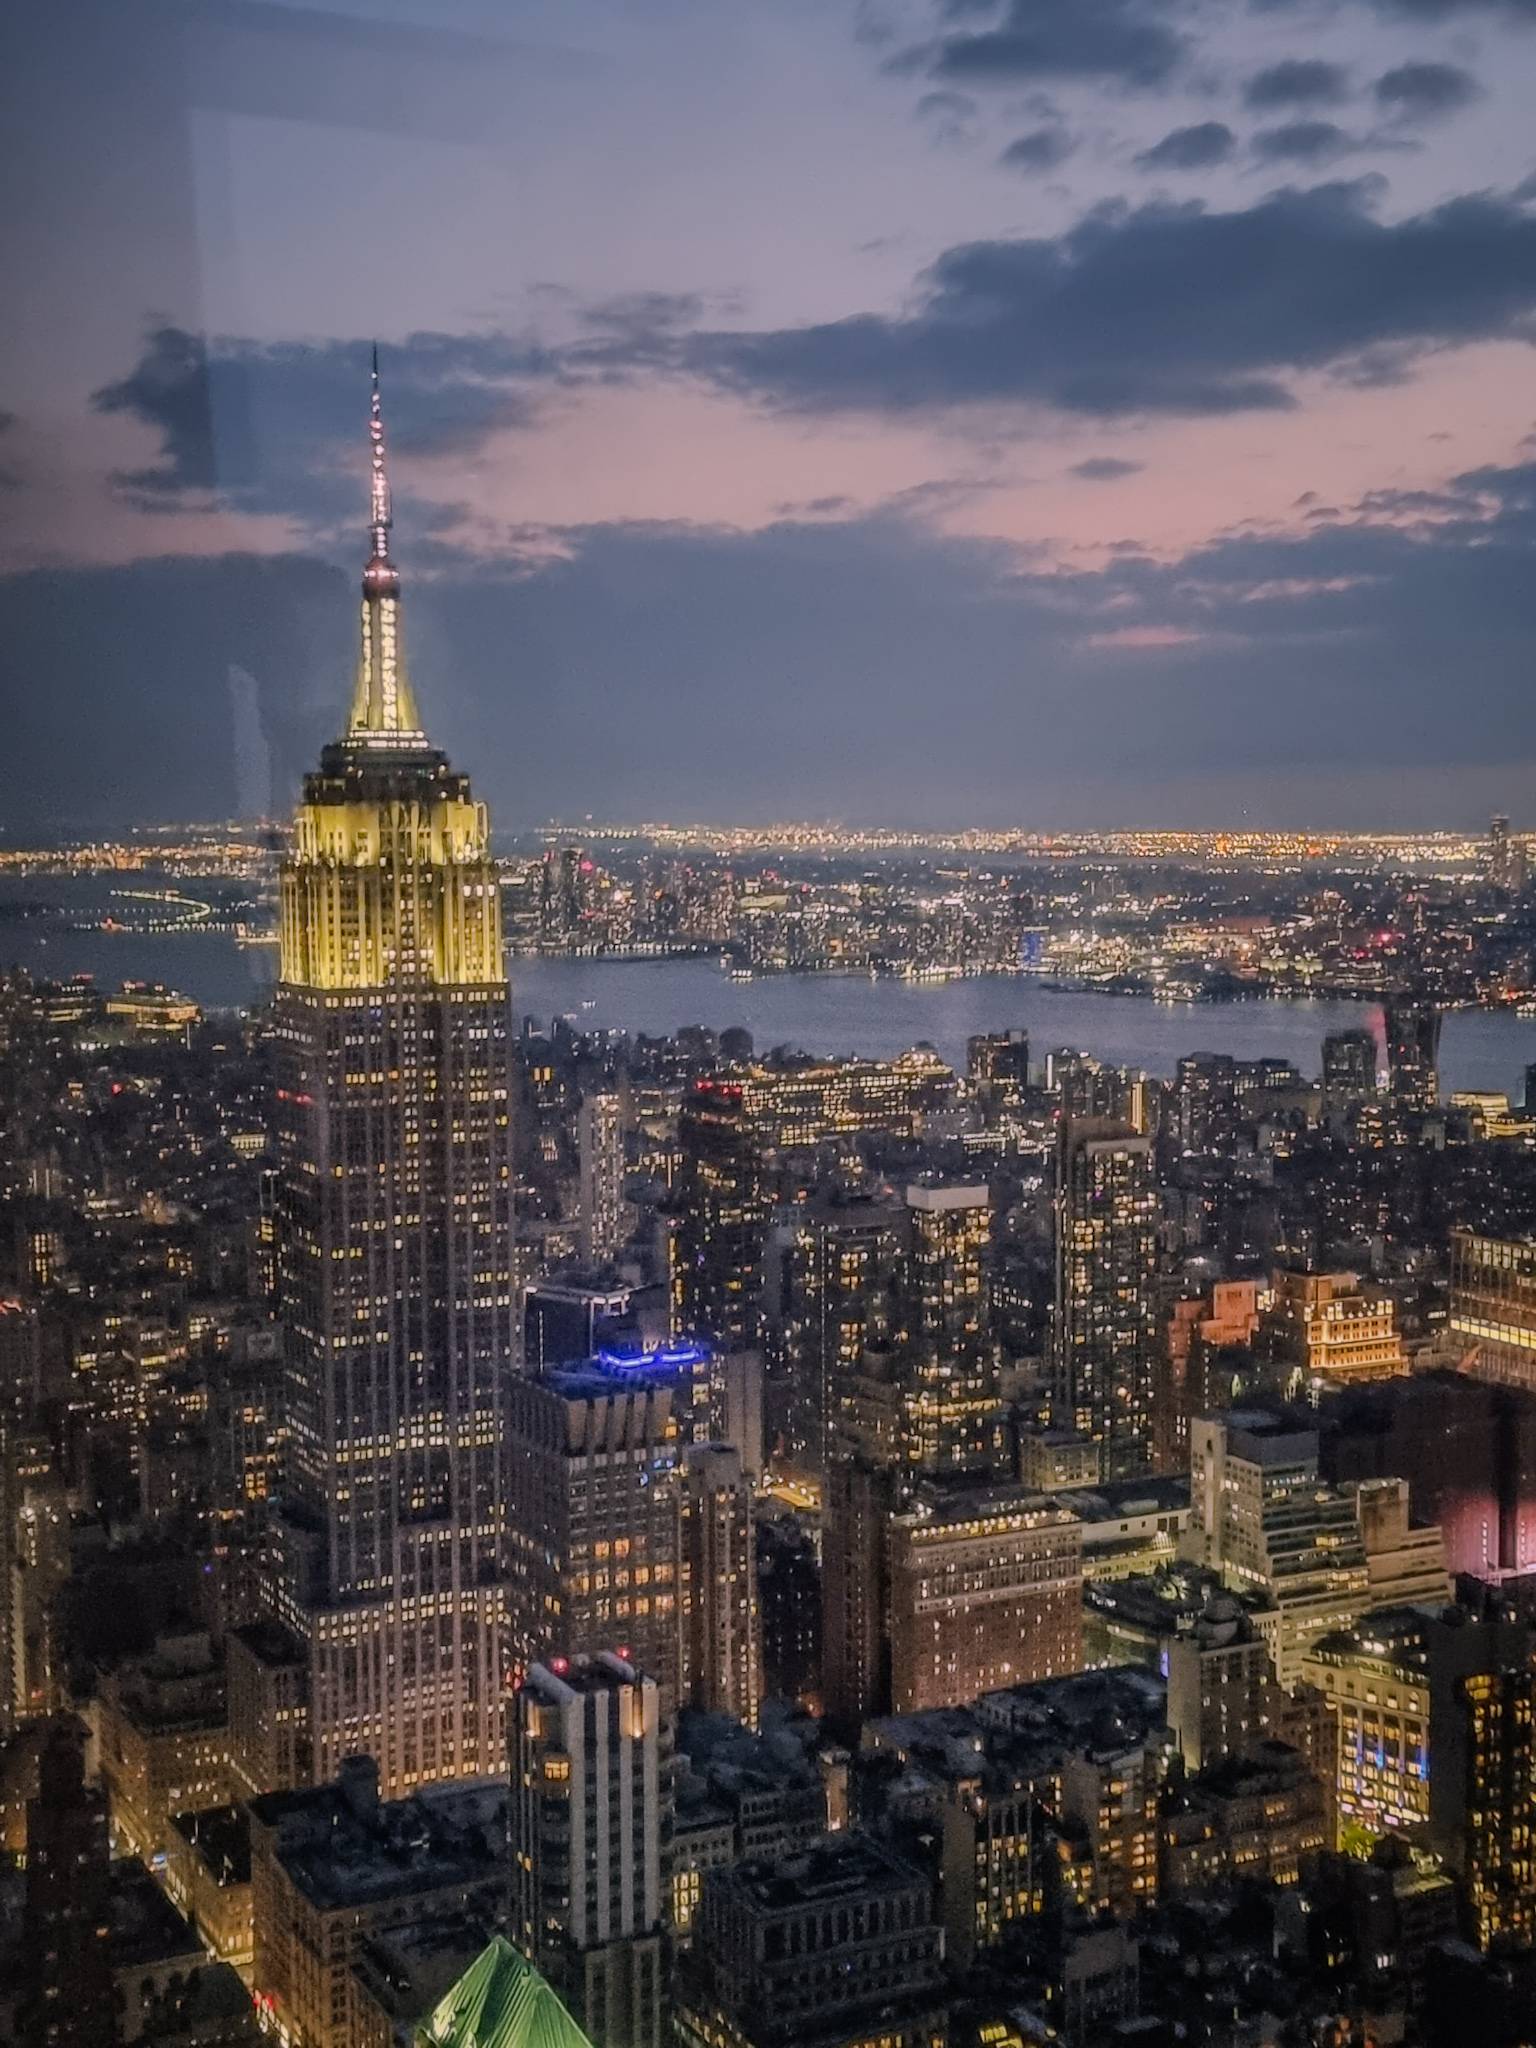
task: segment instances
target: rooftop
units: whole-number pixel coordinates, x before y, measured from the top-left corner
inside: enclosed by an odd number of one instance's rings
[[[592,2048],[592,2044],[541,1975],[501,1937],[497,1935],[415,2032],[416,2048]]]
[[[173,1816],[171,1827],[198,1855],[220,1885],[238,1885],[250,1882],[251,1871],[249,1814],[243,1805],[227,1805]]]
[[[277,1835],[276,1857],[292,1883],[320,1910],[327,1911],[386,1898],[499,1881],[504,1864],[506,1788],[498,1781],[435,1786],[396,1802],[377,1800],[377,1773],[364,1769],[370,1759],[349,1759],[338,1781],[319,1787],[260,1795],[248,1805],[254,1821]]]
[[[712,1884],[739,1892],[751,1909],[763,1914],[796,1912],[863,1894],[928,1888],[924,1877],[869,1836],[855,1831],[826,1835],[783,1856],[745,1860],[712,1877]]]

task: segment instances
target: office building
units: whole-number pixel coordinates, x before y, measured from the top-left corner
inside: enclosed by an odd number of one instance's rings
[[[943,1934],[933,1920],[929,1879],[864,1834],[832,1834],[777,1859],[750,1860],[708,1873],[677,2005],[677,2038],[683,2048],[859,2048],[878,2041],[885,2048],[945,2048],[947,2030],[942,1985]]]
[[[1162,1652],[1167,1684],[1167,1721],[1188,1771],[1195,1773],[1229,1757],[1246,1755],[1274,1733],[1281,1713],[1281,1699],[1267,1645],[1239,1603],[1228,1594],[1215,1594],[1190,1628],[1167,1637]]]
[[[1321,1390],[1405,1374],[1408,1368],[1392,1298],[1365,1290],[1355,1274],[1281,1270],[1274,1275],[1272,1306],[1264,1322],[1278,1352]]]
[[[1485,1377],[1476,1369],[1483,1350],[1458,1333],[1474,1363],[1465,1371],[1416,1372],[1407,1378],[1371,1383],[1325,1403],[1322,1411],[1324,1472],[1335,1483],[1402,1475],[1417,1513],[1443,1530],[1447,1570],[1495,1583],[1536,1570],[1536,1391]],[[1452,1293],[1452,1316],[1475,1313],[1469,1298]]]
[[[1294,1886],[1305,1863],[1333,1845],[1327,1791],[1298,1752],[1281,1741],[1265,1740],[1247,1754],[1230,1756],[1185,1779],[1167,1797],[1160,1821],[1161,1889],[1166,1898],[1202,1892],[1236,1881]]]
[[[627,1207],[624,1200],[625,1140],[621,1098],[616,1091],[594,1087],[584,1095],[577,1117],[577,1147],[579,1174],[579,1250],[584,1268],[604,1268],[614,1260],[629,1236]]]
[[[1260,1285],[1256,1280],[1214,1282],[1208,1294],[1176,1300],[1163,1326],[1153,1419],[1153,1456],[1157,1471],[1188,1470],[1190,1421],[1199,1414],[1222,1410],[1232,1405],[1233,1382],[1253,1355],[1254,1341],[1260,1326]]]
[[[762,1332],[763,1258],[772,1206],[761,1137],[740,1081],[707,1079],[697,1083],[684,1100],[678,1123],[680,1162],[676,1186],[676,1226],[672,1239],[672,1292],[674,1328],[685,1335],[703,1338],[720,1351],[758,1346]]]
[[[610,1651],[622,1653],[662,1684],[671,1703],[678,1657],[676,1467],[681,1449],[695,1435],[695,1406],[708,1357],[698,1346],[676,1345],[654,1352],[602,1354],[580,1366],[559,1368],[513,1382],[509,1401],[510,1611],[513,1667]]]
[[[1324,1638],[1304,1660],[1305,1679],[1324,1693],[1338,1726],[1337,1800],[1340,1825],[1375,1835],[1412,1832],[1430,1845],[1461,1881],[1471,1932],[1482,1948],[1499,1938],[1528,1943],[1536,1934],[1536,1673],[1529,1626],[1505,1620],[1476,1621],[1461,1610],[1411,1607],[1372,1611],[1352,1628]]]
[[[1473,1348],[1467,1369],[1479,1379],[1536,1392],[1536,1242],[1495,1238],[1461,1229],[1452,1233],[1450,1328]]]
[[[929,1481],[919,1485],[911,1504],[890,1517],[887,1525],[891,1696],[896,1713],[959,1704],[990,1690],[1077,1671],[1082,1666],[1082,1529],[1076,1515],[1014,1484]]]
[[[871,1714],[888,1709],[890,1699],[888,1522],[897,1495],[891,1466],[861,1453],[836,1459],[828,1468],[823,1485],[822,1566],[822,1669],[825,1711],[835,1722],[851,1728]]]
[[[534,1665],[514,1693],[510,1710],[512,1927],[515,1944],[552,1985],[586,2032],[606,2048],[659,2048],[663,2038],[663,1796],[656,1683],[616,1656],[606,1654]]]
[[[731,1445],[710,1443],[685,1448],[677,1468],[677,1610],[679,1661],[676,1695],[679,1704],[732,1716],[749,1728],[756,1726],[762,1694],[762,1618],[758,1587],[753,1488],[743,1471],[740,1454]]]
[[[911,1185],[906,1192],[910,1237],[901,1282],[905,1369],[903,1432],[905,1463],[925,1471],[986,1470],[993,1464],[999,1409],[995,1353],[991,1337],[987,1272],[991,1237],[991,1204],[986,1185]]]
[[[720,1716],[686,1712],[679,1717],[670,1838],[666,1850],[672,1932],[681,1940],[689,1939],[706,1872],[747,1858],[779,1856],[846,1824],[846,1799],[836,1815],[815,1727],[775,1704],[758,1732]]]
[[[1172,1093],[1173,1124],[1179,1152],[1186,1157],[1228,1156],[1237,1144],[1238,1125],[1237,1062],[1232,1055],[1197,1051],[1178,1059]]]
[[[1388,1096],[1394,1109],[1414,1116],[1434,1112],[1439,1102],[1438,1058],[1441,1018],[1434,1004],[1421,996],[1403,993],[1389,996],[1384,1003]]]
[[[967,1078],[974,1097],[989,1123],[1019,1109],[1029,1089],[1029,1039],[1025,1031],[1013,1029],[997,1033],[974,1035],[967,1040]]]
[[[608,1346],[620,1330],[627,1331],[640,1327],[633,1287],[546,1276],[526,1288],[524,1298],[523,1355],[526,1368],[536,1373],[548,1367],[579,1363]],[[651,1335],[658,1341],[667,1333],[667,1316],[661,1314]]]
[[[1347,1030],[1325,1035],[1322,1047],[1322,1079],[1324,1112],[1341,1112],[1375,1096],[1378,1084],[1378,1052],[1374,1036],[1367,1030]]]
[[[1239,1411],[1197,1420],[1192,1431],[1191,1523],[1186,1546],[1196,1560],[1218,1571],[1231,1589],[1259,1600],[1252,1617],[1268,1648],[1280,1684],[1289,1692],[1299,1683],[1304,1653],[1322,1636],[1345,1628],[1370,1607],[1448,1601],[1451,1591],[1439,1529],[1409,1523],[1406,1486],[1395,1478],[1338,1488],[1320,1480],[1317,1433],[1276,1415]]]
[[[908,1215],[899,1203],[835,1192],[819,1195],[795,1210],[784,1230],[777,1265],[777,1290],[769,1312],[774,1328],[773,1430],[789,1463],[820,1473],[834,1454],[845,1405],[870,1340],[889,1336],[896,1279],[907,1241]]]
[[[1155,1378],[1155,1301],[1157,1204],[1151,1140],[1121,1122],[1064,1118],[1058,1143],[1055,1192],[1056,1288],[1051,1337],[1052,1400],[1059,1421],[1101,1443],[1103,1476],[1118,1479],[1147,1469],[1152,1457]]]
[[[502,1785],[438,1785],[393,1803],[380,1800],[378,1767],[370,1757],[346,1759],[335,1782],[259,1796],[249,1802],[252,1934],[251,1989],[259,2010],[291,2048],[351,2048],[356,2033],[354,1964],[364,1943],[377,1934],[435,1919],[496,1912],[505,1898],[507,1796]]]
[[[1511,833],[1509,818],[1495,814],[1490,821],[1487,862],[1488,879],[1493,888],[1512,893],[1518,893],[1526,887],[1529,863],[1527,842],[1521,837]]]
[[[1473,1934],[1481,1948],[1500,1942],[1529,1947],[1536,1939],[1536,1665],[1528,1642],[1499,1656],[1495,1668],[1470,1673],[1458,1682],[1456,1741],[1447,1760],[1445,1799],[1438,1827],[1432,1798],[1431,1835],[1447,1862],[1461,1877],[1469,1905]]]
[[[405,661],[376,375],[373,388],[371,550],[363,578],[360,655],[349,725],[307,779],[281,881],[279,989],[275,1008],[278,1310],[285,1329],[288,1456],[271,1611],[304,1646],[309,1676],[311,1770],[323,1782],[356,1751],[377,1756],[386,1792],[494,1769],[500,1756],[503,1582],[503,1388],[517,1356],[513,1253],[508,992],[487,812],[421,729]]]
[[[110,1804],[114,1842],[118,1853],[136,1855],[149,1864],[164,1856],[175,1814],[224,1804],[235,1791],[229,1767],[229,1735],[222,1665],[206,1633],[162,1637],[148,1656],[126,1661],[107,1675],[101,1686],[98,1714],[100,1773]]]

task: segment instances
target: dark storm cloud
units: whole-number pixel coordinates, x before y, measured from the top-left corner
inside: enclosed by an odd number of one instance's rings
[[[941,82],[977,85],[1057,78],[1105,81],[1146,88],[1168,81],[1186,56],[1186,39],[1168,25],[1167,10],[1152,0],[1012,0],[987,27],[955,29],[892,60],[903,71],[919,71]],[[953,19],[995,13],[993,8],[965,6],[949,10]]]
[[[1418,216],[1382,223],[1369,208],[1375,185],[1363,182],[1271,194],[1247,210],[1215,213],[1192,203],[1101,210],[1059,238],[971,243],[947,251],[924,276],[916,308],[903,316],[867,314],[819,325],[757,333],[704,333],[689,338],[676,360],[717,381],[789,407],[897,412],[1013,401],[1093,414],[1216,413],[1290,405],[1289,376],[1303,370],[1377,373],[1389,355],[1399,375],[1423,349],[1524,332],[1536,305],[1536,221],[1507,200],[1487,195],[1458,199]]]
[[[1245,102],[1252,110],[1268,112],[1284,108],[1338,104],[1348,96],[1348,76],[1343,67],[1318,59],[1286,59],[1261,70],[1245,83],[1243,95]]]
[[[809,814],[857,814],[931,821],[1082,823],[1105,796],[1139,816],[1186,823],[1189,786],[1217,824],[1240,802],[1263,801],[1275,823],[1309,814],[1317,788],[1335,792],[1340,761],[1401,775],[1435,764],[1420,815],[1402,795],[1381,797],[1384,822],[1442,822],[1467,777],[1536,758],[1536,698],[1528,687],[1530,558],[1536,542],[1536,465],[1468,471],[1437,493],[1379,495],[1294,532],[1224,536],[1170,561],[1124,546],[1100,569],[1034,565],[1004,544],[943,538],[910,515],[785,522],[754,533],[680,524],[608,524],[558,531],[558,558],[501,570],[447,560],[431,583],[406,585],[406,641],[429,729],[475,776],[505,830],[594,803],[693,818],[719,808],[719,733],[752,732],[733,760],[729,806],[745,818],[782,815],[786,788]],[[232,557],[0,578],[0,660],[16,718],[0,763],[0,805],[16,825],[160,816],[172,789],[192,816],[229,808],[237,786],[226,674],[233,662],[253,675],[279,787],[290,786],[345,713],[352,604],[349,579],[305,561]],[[35,674],[51,679],[41,694],[8,687]]]
[[[1255,157],[1262,162],[1275,163],[1316,164],[1325,163],[1347,153],[1355,146],[1350,136],[1336,124],[1325,120],[1302,120],[1259,131],[1252,136],[1250,146]]]
[[[1114,481],[1140,472],[1145,466],[1137,461],[1109,456],[1087,458],[1071,466],[1070,474],[1084,480],[1098,482]]]
[[[1376,80],[1371,91],[1383,112],[1398,118],[1427,120],[1442,117],[1466,107],[1481,96],[1482,87],[1470,73],[1452,64],[1425,61],[1405,63],[1387,72]]]
[[[1212,120],[1172,130],[1135,159],[1138,167],[1153,171],[1174,170],[1187,171],[1214,166],[1230,159],[1234,152],[1236,140],[1232,130],[1221,121]]]
[[[1048,170],[1057,167],[1071,155],[1077,146],[1076,138],[1063,128],[1046,126],[1028,132],[1018,137],[1002,151],[999,161],[1006,167],[1023,170]]]
[[[160,443],[155,463],[118,474],[119,487],[148,507],[203,509],[209,492],[245,509],[291,512],[299,502],[319,516],[353,506],[356,489],[345,458],[363,447],[371,344],[362,340],[266,344],[235,338],[206,339],[169,325],[151,332],[139,361],[126,377],[94,392],[91,405],[100,413],[131,416],[154,431]],[[381,351],[388,435],[392,447],[404,454],[439,455],[478,448],[491,432],[526,423],[533,413],[529,387],[556,372],[553,355],[504,337],[418,333]]]
[[[220,464],[215,442],[210,371],[204,338],[167,325],[149,334],[143,355],[126,378],[95,391],[91,403],[102,414],[129,414],[154,430],[160,438],[160,459],[156,466],[122,474],[120,481],[146,493],[212,489],[220,481]],[[243,401],[243,377],[237,369],[230,383],[238,381]]]

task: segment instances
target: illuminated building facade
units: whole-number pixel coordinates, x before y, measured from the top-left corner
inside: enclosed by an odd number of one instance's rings
[[[1406,1484],[1398,1478],[1375,1479],[1352,1486],[1333,1486],[1320,1479],[1318,1435],[1261,1411],[1198,1418],[1191,1432],[1191,1521],[1187,1544],[1192,1556],[1219,1571],[1229,1588],[1261,1599],[1252,1617],[1268,1648],[1280,1684],[1289,1692],[1299,1683],[1303,1656],[1323,1636],[1348,1628],[1368,1609],[1424,1603],[1442,1606],[1452,1594],[1439,1527],[1410,1525]]]
[[[987,1185],[912,1185],[906,1192],[910,1237],[902,1284],[905,1347],[903,1437],[906,1463],[924,1470],[982,1470],[991,1467],[998,1414],[996,1359],[991,1339],[987,1267],[993,1221]]]
[[[899,1713],[964,1703],[988,1691],[1070,1674],[1082,1668],[1082,1528],[1076,1516],[1018,1486],[923,1483],[910,1507],[890,1518],[888,1525],[889,1622],[892,1708]]]
[[[1387,1091],[1393,1107],[1410,1115],[1427,1114],[1437,1108],[1439,1097],[1438,1057],[1441,1017],[1432,1003],[1413,995],[1390,996],[1384,1005],[1387,1067]]]
[[[1409,1367],[1397,1326],[1396,1309],[1391,1297],[1374,1295],[1363,1289],[1354,1273],[1276,1272],[1270,1326],[1286,1353],[1309,1379],[1333,1387],[1405,1374]]]
[[[1375,1039],[1369,1031],[1347,1030],[1324,1036],[1322,1048],[1322,1086],[1324,1111],[1344,1110],[1377,1094],[1378,1057]]]
[[[1125,1124],[1103,1119],[1064,1117],[1058,1147],[1056,1195],[1056,1288],[1051,1350],[1054,1405],[1061,1423],[1090,1436],[1102,1445],[1102,1475],[1110,1480],[1146,1470],[1152,1457],[1155,1378],[1155,1302],[1157,1202],[1151,1140]]]
[[[678,1471],[678,1701],[702,1710],[727,1714],[752,1729],[757,1725],[762,1686],[762,1618],[758,1587],[753,1494],[738,1451],[728,1444],[708,1443],[685,1448]]]
[[[512,1933],[516,1945],[551,1984],[591,2037],[608,2048],[659,2048],[663,2040],[663,1791],[658,1694],[653,1680],[613,1654],[534,1665],[513,1695],[510,1713]]]
[[[773,1352],[776,1433],[791,1464],[822,1471],[836,1453],[843,1405],[872,1338],[888,1335],[895,1281],[906,1242],[906,1217],[896,1203],[836,1194],[813,1199],[793,1212],[779,1265]]]
[[[655,1353],[601,1354],[582,1365],[518,1379],[512,1386],[509,1436],[512,1657],[518,1669],[552,1658],[619,1652],[673,1693],[678,1639],[678,1553],[677,1468],[682,1448],[699,1437],[697,1401],[707,1400],[707,1355],[698,1347],[677,1344]]]
[[[1528,1643],[1521,1655],[1502,1660],[1497,1668],[1474,1673],[1460,1680],[1461,1742],[1442,1826],[1447,1859],[1460,1867],[1475,1936],[1481,1948],[1503,1939],[1526,1947],[1536,1940],[1536,1666]]]
[[[761,1332],[762,1262],[771,1206],[759,1135],[739,1081],[703,1081],[686,1098],[678,1121],[681,1162],[678,1184],[679,1211],[673,1241],[672,1303],[674,1328],[686,1334],[702,1336],[723,1349],[756,1347]]]
[[[579,1173],[580,1233],[579,1248],[584,1267],[604,1268],[616,1257],[627,1237],[627,1217],[624,1199],[625,1147],[621,1097],[615,1090],[595,1088],[586,1093],[578,1113],[577,1138]]]
[[[288,1462],[273,1610],[308,1649],[313,1774],[324,1781],[354,1752],[377,1757],[386,1792],[495,1769],[501,1752],[504,1383],[516,1359],[507,983],[487,813],[420,728],[400,642],[400,577],[389,556],[390,507],[376,374],[372,410],[372,548],[363,579],[360,656],[349,727],[307,779],[281,881],[280,983],[275,1010],[278,1296],[285,1331]]]
[[[1497,1239],[1462,1230],[1452,1233],[1450,1325],[1453,1332],[1477,1347],[1468,1368],[1479,1379],[1536,1391],[1536,1242]]]

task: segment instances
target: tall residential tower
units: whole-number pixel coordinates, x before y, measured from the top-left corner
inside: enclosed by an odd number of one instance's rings
[[[290,1453],[270,1607],[300,1643],[308,1677],[311,1777],[324,1782],[356,1751],[376,1757],[387,1798],[428,1781],[491,1772],[499,1768],[504,1590],[504,1400],[515,1353],[508,1007],[498,888],[485,809],[420,728],[400,631],[400,579],[389,553],[391,516],[376,365],[371,407],[372,549],[363,575],[360,654],[349,725],[306,779],[281,883],[281,966],[277,1005],[278,1272]]]

